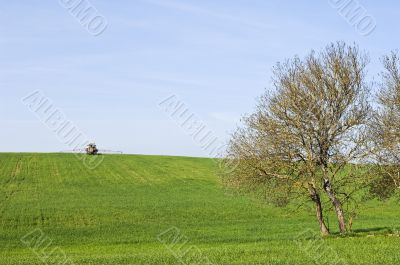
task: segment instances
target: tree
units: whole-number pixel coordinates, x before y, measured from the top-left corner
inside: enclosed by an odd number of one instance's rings
[[[370,125],[370,131],[371,141],[374,147],[373,152],[374,157],[379,166],[379,177],[375,181],[371,191],[375,194],[382,198],[387,198],[391,196],[397,188],[400,188],[400,59],[398,53],[392,51],[391,54],[383,57],[383,62],[384,70],[381,74],[382,81],[380,85],[380,90],[377,96],[379,107],[374,116]]]
[[[329,45],[319,53],[312,51],[303,60],[297,57],[276,65],[273,70],[273,91],[268,91],[261,97],[254,113],[244,118],[244,125],[233,134],[228,150],[229,159],[237,161],[235,170],[225,176],[226,184],[252,191],[265,192],[270,199],[279,205],[306,195],[314,205],[321,233],[326,236],[329,232],[324,220],[321,199],[322,192],[326,195],[336,214],[341,234],[346,232],[346,223],[343,208],[343,200],[347,200],[351,194],[339,190],[352,182],[356,176],[349,171],[350,163],[358,163],[365,153],[366,143],[365,127],[370,111],[368,100],[369,90],[365,82],[365,69],[369,61],[367,56],[359,51],[358,47],[339,42]]]

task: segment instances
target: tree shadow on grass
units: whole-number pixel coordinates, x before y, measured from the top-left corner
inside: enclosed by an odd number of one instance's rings
[[[376,227],[374,228],[357,229],[355,229],[354,228],[353,233],[363,233],[380,232],[386,232],[393,230],[393,228],[387,227]]]
[[[361,237],[376,236],[380,235],[387,236],[400,236],[400,229],[396,227],[375,227],[371,228],[355,229],[345,234],[340,234],[339,232],[335,232],[331,234],[331,236],[336,237]]]

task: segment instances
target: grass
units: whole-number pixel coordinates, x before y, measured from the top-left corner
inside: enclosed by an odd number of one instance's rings
[[[116,155],[107,155],[101,165],[94,170],[89,170],[73,154],[14,154],[2,153],[0,157],[0,264],[14,265],[27,264],[44,264],[42,258],[57,246],[74,264],[183,264],[173,255],[181,253],[178,247],[161,243],[157,238],[159,234],[174,226],[185,236],[179,242],[188,241],[181,249],[189,250],[188,255],[195,255],[210,259],[212,264],[312,264],[322,250],[340,255],[347,264],[400,264],[400,239],[395,232],[400,225],[400,207],[395,203],[369,203],[356,220],[354,226],[356,233],[345,237],[333,236],[317,242],[322,249],[306,248],[315,241],[300,233],[309,229],[318,232],[313,212],[288,213],[285,209],[274,208],[244,196],[233,196],[225,191],[215,173],[215,165],[211,159],[175,157]],[[36,247],[36,253],[21,242],[21,237],[39,227],[52,244],[45,250],[44,245]],[[58,264],[49,257],[46,264]],[[300,245],[296,243],[295,238],[301,238]],[[336,226],[332,218],[330,227]]]

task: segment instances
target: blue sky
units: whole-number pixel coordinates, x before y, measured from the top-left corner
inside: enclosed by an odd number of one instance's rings
[[[369,35],[364,37],[342,17],[329,1],[297,1],[233,0],[229,1],[159,0],[110,1],[94,0],[89,1],[108,21],[108,28],[99,37],[92,36],[57,0],[21,1],[2,1],[0,14],[0,140],[0,152],[17,151],[55,152],[66,149],[65,145],[21,103],[21,98],[36,90],[40,90],[82,130],[105,149],[121,150],[127,153],[158,154],[194,156],[208,156],[205,151],[158,107],[158,103],[174,93],[223,141],[227,140],[230,134],[239,123],[241,115],[252,112],[257,97],[270,87],[271,68],[276,62],[295,55],[304,55],[312,49],[320,49],[330,42],[339,40],[355,42],[371,56],[370,79],[380,70],[379,57],[391,50],[399,48],[398,15],[400,4],[396,1],[358,1],[375,20],[378,27]]]

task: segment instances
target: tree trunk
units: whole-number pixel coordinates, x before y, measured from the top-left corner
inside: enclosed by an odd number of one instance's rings
[[[312,200],[315,204],[316,210],[316,216],[320,227],[320,231],[323,236],[328,235],[329,235],[329,230],[326,225],[323,218],[323,213],[322,206],[321,202],[320,197],[314,186],[311,185],[309,186],[310,196]]]
[[[346,233],[346,226],[343,209],[342,210],[342,205],[341,203],[336,196],[336,195],[332,188],[330,181],[327,179],[325,179],[324,182],[324,189],[328,196],[333,206],[334,206],[338,221],[338,222],[340,233]]]

